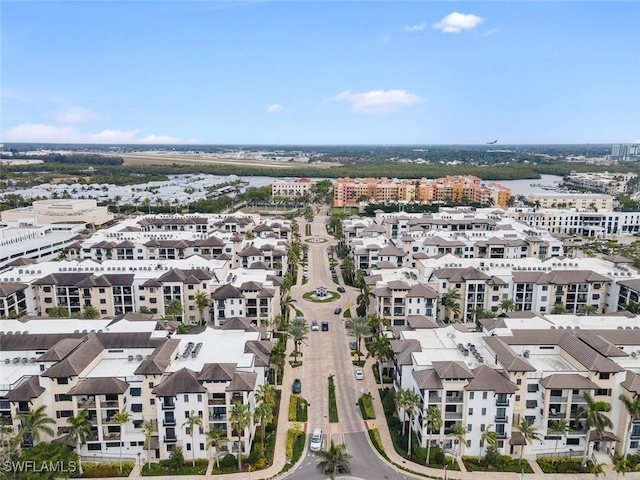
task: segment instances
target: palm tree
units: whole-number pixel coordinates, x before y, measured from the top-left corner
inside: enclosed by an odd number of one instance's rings
[[[321,450],[315,453],[322,460],[316,465],[323,475],[329,474],[331,480],[335,480],[337,473],[341,470],[345,473],[350,473],[350,468],[349,459],[352,456],[347,453],[346,446],[343,444],[335,445],[332,440],[330,447],[327,451]]]
[[[353,260],[350,256],[346,256],[343,261],[343,268],[352,283],[353,283],[355,265]]]
[[[264,444],[266,432],[266,426],[273,421],[274,416],[273,409],[271,405],[265,402],[261,402],[254,410],[254,419],[260,424],[262,433],[261,440],[261,444],[263,455],[264,453]]]
[[[200,316],[200,321],[202,325],[206,324],[204,316],[204,310],[209,307],[209,296],[206,292],[198,290],[195,295],[194,298],[195,305],[199,312]]]
[[[607,465],[603,462],[601,463],[593,463],[590,468],[589,472],[597,477],[601,474],[605,475],[604,466]]]
[[[276,343],[272,348],[269,359],[270,364],[274,366],[274,384],[277,385],[278,373],[279,369],[283,368],[286,358],[286,346],[282,343]]]
[[[624,458],[626,461],[627,455],[627,451],[628,449],[626,443],[630,437],[631,430],[635,421],[640,420],[640,397],[635,397],[632,399],[624,394],[619,395],[619,399],[624,406],[629,416],[629,422],[627,426],[627,432],[624,445],[625,451]]]
[[[243,403],[236,403],[230,413],[230,425],[237,434],[238,440],[238,469],[241,470],[242,455],[241,438],[246,428],[251,424],[252,416],[248,405]]]
[[[254,395],[256,402],[263,403],[267,404],[270,408],[274,409],[276,402],[276,390],[274,386],[268,383],[259,386],[256,390]]]
[[[509,298],[503,298],[499,303],[499,307],[503,312],[507,313],[507,312],[515,310],[515,303],[513,299]]]
[[[408,451],[408,458],[411,458],[411,449],[412,445],[411,438],[411,433],[413,429],[412,424],[413,418],[416,412],[416,408],[420,405],[421,400],[418,394],[411,390],[405,390],[405,400],[409,417],[408,442],[407,453]]]
[[[399,388],[396,393],[394,399],[395,404],[398,409],[402,410],[402,415],[401,419],[402,427],[402,435],[406,434],[405,433],[405,427],[406,409],[408,408],[408,404],[406,394],[408,390],[402,389],[404,388]]]
[[[122,459],[122,436],[123,426],[130,421],[131,421],[132,417],[131,413],[129,412],[123,407],[120,411],[114,414],[111,418],[109,423],[115,424],[119,425],[120,429],[119,448],[120,472],[122,473],[123,468]]]
[[[630,471],[631,469],[626,458],[620,457],[618,457],[614,459],[613,466],[614,471],[618,473],[617,474],[616,479],[618,479],[621,472],[625,476],[625,473]]]
[[[195,445],[194,441],[195,429],[196,426],[203,430],[203,421],[201,415],[195,415],[195,411],[192,410],[186,420],[183,422],[182,427],[186,428],[187,432],[191,437],[192,462],[192,466],[195,466]]]
[[[149,308],[145,306],[141,306],[138,311],[140,313],[144,314],[148,314],[152,313],[150,309]]]
[[[363,284],[361,289],[361,293],[357,296],[357,303],[359,304],[359,308],[361,309],[365,316],[368,312],[372,296],[374,298],[376,298],[370,285]]]
[[[583,305],[578,309],[578,313],[584,315],[588,316],[597,313],[598,309],[598,307],[593,305]]]
[[[482,449],[485,444],[489,446],[496,447],[497,445],[497,432],[492,429],[494,424],[489,424],[482,433],[480,438],[481,444],[481,448],[479,457],[482,457]]]
[[[458,456],[462,456],[462,448],[465,442],[467,431],[466,427],[460,423],[454,423],[448,435],[454,438],[454,440],[459,444]]]
[[[172,300],[167,304],[165,306],[165,315],[171,318],[171,320],[175,320],[175,317],[182,314],[182,304],[178,298]]]
[[[356,317],[352,319],[348,319],[345,324],[348,334],[356,338],[357,346],[357,351],[358,361],[360,361],[361,342],[362,338],[368,337],[371,332],[371,328],[365,317]]]
[[[296,317],[290,324],[288,328],[288,335],[291,336],[294,341],[294,358],[298,359],[297,358],[299,351],[298,351],[300,343],[307,339],[307,336],[309,329],[305,319],[301,317]]]
[[[96,308],[91,305],[87,305],[84,309],[82,314],[82,318],[85,319],[98,319],[100,316],[100,312]]]
[[[460,312],[460,306],[458,302],[461,298],[460,292],[456,288],[451,287],[446,292],[442,294],[441,299],[441,304],[445,309],[445,319],[448,323],[450,320],[450,314],[453,313],[457,316]]]
[[[556,303],[552,308],[550,313],[553,314],[565,314],[567,313],[567,309],[566,308],[563,304],[559,303]]]
[[[290,310],[294,308],[294,304],[296,300],[292,298],[290,294],[288,294],[282,298],[281,303],[282,313],[286,319],[288,321],[290,317]]]
[[[145,436],[145,446],[147,449],[147,456],[146,463],[148,463],[150,469],[150,463],[149,459],[151,447],[151,438],[153,433],[157,431],[157,423],[153,420],[148,420],[143,422],[142,426]]]
[[[21,413],[16,416],[17,420],[19,420],[21,426],[18,431],[18,445],[27,434],[30,435],[34,445],[39,442],[43,434],[50,436],[54,436],[54,429],[48,425],[55,424],[55,421],[46,414],[46,405],[41,405],[35,409],[25,413]]]
[[[74,417],[67,418],[67,432],[64,438],[64,445],[67,445],[68,441],[75,438],[78,458],[79,473],[82,474],[83,472],[80,453],[81,445],[86,443],[88,437],[92,431],[93,425],[88,418],[88,409],[83,409]]]
[[[438,434],[443,425],[442,414],[439,408],[433,406],[428,408],[425,418],[425,423],[427,427],[429,435],[429,439],[427,449],[426,460],[426,464],[429,465],[430,461],[430,451],[432,440],[432,436],[434,429]]]
[[[548,430],[550,434],[555,434],[559,436],[556,439],[554,451],[554,458],[557,451],[558,443],[561,436],[566,436],[570,429],[569,422],[565,419],[556,419],[551,421]]]
[[[48,309],[47,311],[47,315],[51,318],[68,318],[70,317],[70,313],[68,308],[64,305],[59,304],[55,306]]]
[[[225,430],[221,427],[213,427],[210,431],[206,433],[207,447],[209,448],[213,447],[215,449],[216,457],[216,464],[219,469],[219,456],[217,455],[221,450],[222,446],[222,442],[228,441]]]
[[[533,420],[528,420],[523,418],[517,427],[519,429],[525,440],[526,444],[532,444],[534,440],[539,440],[542,436],[538,433],[538,429],[534,425]],[[521,448],[520,459],[522,461],[524,450],[524,444]]]
[[[595,401],[589,393],[585,392],[584,399],[587,405],[585,409],[578,413],[576,417],[577,421],[585,419],[585,448],[583,454],[582,465],[586,467],[588,449],[590,444],[591,430],[593,429],[599,438],[603,434],[606,428],[612,428],[613,424],[611,420],[602,412],[610,412],[611,406],[608,402],[602,401]]]
[[[372,356],[377,360],[380,384],[383,385],[383,363],[393,358],[393,351],[389,339],[383,335],[377,335],[369,345],[368,348],[368,352],[366,358]]]

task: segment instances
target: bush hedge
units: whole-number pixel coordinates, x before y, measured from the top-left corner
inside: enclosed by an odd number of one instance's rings
[[[365,420],[375,419],[375,412],[372,400],[371,394],[366,393],[361,396],[359,400],[359,405],[362,417]]]
[[[592,464],[589,460],[586,467],[581,466],[581,457],[579,456],[571,458],[563,457],[544,457],[537,460],[538,464],[544,473],[589,473]]]
[[[329,423],[336,423],[339,421],[338,416],[336,396],[335,389],[334,379],[334,375],[329,375],[328,379],[329,401]]]
[[[390,461],[384,449],[380,436],[378,429],[369,429],[368,432],[369,437],[374,447],[378,452],[384,458],[388,461]]]
[[[479,471],[480,472],[494,471],[520,473],[534,473],[527,460],[522,460],[508,456],[501,455],[499,461],[491,464],[487,462],[486,457],[474,457],[466,456],[462,457],[465,466],[469,472]]]
[[[95,478],[118,477],[128,477],[134,466],[134,461],[123,461],[122,475],[120,472],[120,462],[106,463],[83,462],[82,465],[84,478]]]

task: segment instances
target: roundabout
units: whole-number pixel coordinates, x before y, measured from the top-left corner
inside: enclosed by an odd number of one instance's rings
[[[302,296],[305,300],[316,303],[327,303],[332,302],[341,298],[341,296],[338,292],[330,291],[325,287],[319,286],[321,287],[317,287],[315,291],[311,291],[305,292]]]
[[[304,241],[308,243],[325,243],[329,241],[328,239],[322,237],[316,236],[308,238],[307,237]]]

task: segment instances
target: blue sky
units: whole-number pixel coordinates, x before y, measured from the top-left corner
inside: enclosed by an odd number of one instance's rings
[[[500,143],[611,143],[640,141],[640,2],[590,1],[481,2],[275,1],[240,2],[2,1],[1,140],[8,142],[281,144],[448,144],[481,143],[499,138]]]

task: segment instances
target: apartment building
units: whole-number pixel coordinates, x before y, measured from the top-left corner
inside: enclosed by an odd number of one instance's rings
[[[448,176],[436,179],[428,179],[424,178],[412,180],[392,178],[366,178],[362,179],[338,178],[334,184],[334,207],[358,205],[360,201],[383,202],[397,201],[402,202],[445,202],[482,203],[480,204],[506,206],[511,194],[510,189],[495,183],[484,184],[480,178],[472,176]]]
[[[301,178],[295,179],[285,178],[283,179],[279,179],[272,183],[272,197],[300,198],[311,193],[311,187],[313,183],[309,178]]]
[[[124,459],[136,459],[139,454],[145,455],[143,421],[154,421],[158,427],[151,440],[151,458],[165,459],[176,446],[182,446],[185,453],[193,451],[196,458],[209,458],[204,434],[212,428],[221,426],[229,439],[226,449],[233,453],[248,453],[255,431],[253,422],[242,434],[240,445],[228,421],[230,411],[237,402],[247,404],[252,412],[255,407],[254,390],[265,382],[271,342],[262,340],[260,332],[245,325],[224,330],[207,328],[188,335],[172,335],[162,328],[162,322],[146,321],[124,315],[114,319],[94,320],[64,319],[4,320],[0,337],[3,347],[0,357],[3,364],[0,397],[0,415],[17,426],[16,415],[45,404],[47,414],[56,421],[54,439],[64,436],[67,420],[85,409],[93,426],[86,444],[81,446],[81,454],[87,458],[118,456],[121,443]],[[205,427],[191,435],[184,426],[185,419],[192,414],[201,416]],[[113,415],[123,409],[131,413],[132,420],[121,426],[111,422]],[[26,445],[33,439],[25,438]]]
[[[614,197],[610,195],[591,193],[583,193],[579,194],[571,193],[533,193],[528,195],[527,200],[531,205],[534,205],[538,208],[571,208],[596,210],[612,210],[614,205]]]
[[[596,191],[611,195],[627,194],[628,190],[628,184],[630,180],[637,178],[637,174],[633,173],[585,172],[572,172],[563,178],[563,183],[572,186],[576,186],[584,189]]]
[[[610,461],[609,456],[613,451],[621,455],[635,452],[639,445],[640,423],[633,421],[628,434],[629,415],[619,399],[620,393],[634,399],[638,392],[640,329],[636,316],[626,315],[588,317],[572,315],[518,315],[482,320],[483,332],[474,332],[457,329],[452,326],[415,328],[409,325],[399,332],[399,339],[393,340],[394,358],[391,366],[395,387],[413,390],[421,396],[422,403],[412,426],[421,445],[425,447],[431,436],[434,445],[441,445],[452,454],[479,455],[483,448],[481,440],[482,432],[490,428],[497,433],[498,448],[505,454],[533,456],[555,453],[579,456],[587,448],[590,459]],[[608,414],[614,426],[600,437],[586,431],[584,421],[578,414],[586,407],[585,393],[612,406]],[[443,428],[429,435],[424,419],[429,407],[437,407],[442,414]],[[541,440],[528,444],[516,427],[522,419],[530,420],[541,435]],[[456,445],[450,434],[455,423],[464,426],[466,433],[463,445]],[[553,431],[552,422],[559,419],[569,422],[569,431],[563,435]]]

